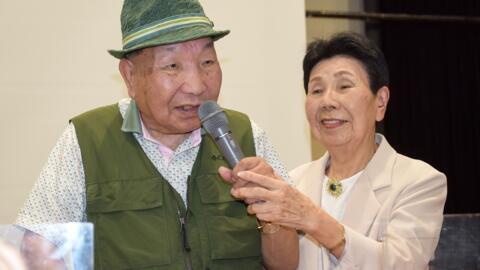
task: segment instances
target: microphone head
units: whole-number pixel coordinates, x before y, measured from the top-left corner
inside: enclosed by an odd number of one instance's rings
[[[198,114],[203,127],[205,128],[208,133],[212,134],[221,127],[228,127],[228,120],[224,111],[216,102],[211,100],[207,100],[201,104],[198,110]]]

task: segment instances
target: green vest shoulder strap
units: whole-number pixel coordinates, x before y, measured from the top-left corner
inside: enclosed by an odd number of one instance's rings
[[[121,127],[123,120],[116,103],[112,105],[103,107],[92,110],[76,117],[71,120],[75,127],[78,141],[81,148],[82,159],[87,182],[87,184],[92,184],[107,180],[142,179],[154,176],[155,168],[145,155],[134,136],[130,133],[121,132]],[[129,155],[122,155],[127,152]]]
[[[234,200],[229,193],[229,186],[222,181],[216,172],[219,166],[226,164],[209,136],[203,136],[201,147],[188,182],[188,206],[186,210],[180,196],[160,174],[145,154],[133,134],[120,131],[123,119],[116,104],[89,111],[72,119],[80,146],[85,174],[87,206],[87,218],[95,227],[95,269],[184,269],[189,264],[193,265],[193,269],[231,269],[232,265],[241,269],[261,269],[260,235],[255,228],[255,219],[248,215],[244,204]],[[234,134],[246,156],[256,155],[250,121],[245,115],[232,111],[226,111]],[[187,220],[184,236],[179,217],[179,211],[185,211]],[[188,251],[185,247],[186,240],[188,245]]]

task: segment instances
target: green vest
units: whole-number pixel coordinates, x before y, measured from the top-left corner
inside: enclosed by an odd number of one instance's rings
[[[94,224],[95,254],[95,270],[141,269],[262,269],[261,244],[261,237],[256,227],[256,217],[247,214],[245,203],[235,200],[230,194],[230,185],[221,180],[216,170],[221,166],[228,166],[210,136],[203,136],[199,152],[188,180],[188,207],[186,208],[180,196],[160,174],[145,154],[132,133],[121,132],[122,118],[116,104],[85,113],[72,119],[81,150],[86,182],[86,209],[88,220]],[[246,116],[237,112],[227,111],[231,129],[246,156],[255,156],[255,149],[250,121]]]

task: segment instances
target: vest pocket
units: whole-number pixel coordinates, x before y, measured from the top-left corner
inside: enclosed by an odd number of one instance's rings
[[[201,202],[204,208],[203,211],[207,211],[208,215],[215,216],[244,217],[246,217],[247,213],[245,204],[241,201],[236,200],[230,193],[231,185],[222,180],[216,172],[215,174],[207,174],[199,176],[194,180],[198,186],[199,192]]]
[[[152,266],[158,266],[171,263],[170,242],[163,204],[163,184],[160,179],[144,179],[129,181],[117,181],[91,185],[86,186],[89,196],[87,202],[87,212],[90,220],[94,223],[95,237],[95,264],[98,269],[135,269]]]
[[[248,215],[245,203],[235,200],[230,193],[231,185],[225,182],[216,174],[206,174],[197,177],[195,180],[198,187],[204,213],[209,217],[204,219],[207,226],[208,236],[211,249],[210,256],[212,260],[238,259],[261,256],[261,238],[258,230],[255,216]]]
[[[211,217],[207,222],[211,251],[211,257],[213,260],[222,259],[235,259],[259,256],[261,255],[261,240],[259,232],[256,227],[256,222],[255,217],[236,218],[224,216]]]

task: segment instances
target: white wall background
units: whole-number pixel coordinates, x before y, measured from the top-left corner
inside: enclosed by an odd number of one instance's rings
[[[71,117],[98,106],[114,103],[126,95],[122,80],[117,70],[117,61],[106,53],[107,49],[120,47],[121,41],[119,17],[122,0],[82,1],[55,0],[39,1],[14,1],[0,0],[0,24],[2,31],[0,43],[0,224],[12,222],[34,183],[54,144]],[[243,1],[201,0],[208,16],[214,21],[217,28],[233,30],[231,34],[217,43],[217,51],[225,74],[220,102],[225,106],[246,112],[261,126],[266,130],[285,164],[290,169],[310,159],[310,147],[306,121],[304,115],[301,64],[305,46],[304,1],[247,0]]]

